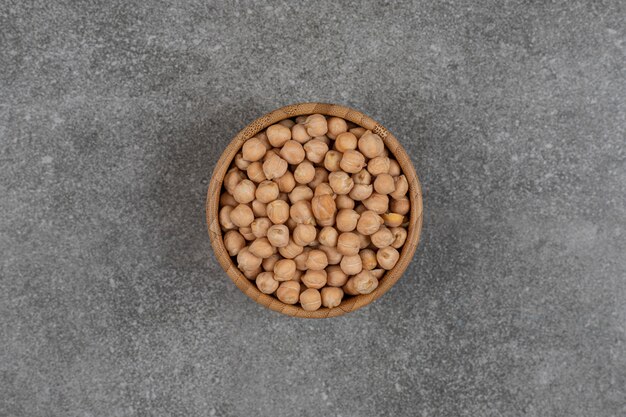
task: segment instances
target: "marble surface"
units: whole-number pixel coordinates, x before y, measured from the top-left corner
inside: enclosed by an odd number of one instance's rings
[[[0,416],[37,416],[623,416],[626,412],[626,36],[623,1],[552,1],[221,2],[201,1],[3,1],[0,13]],[[424,186],[425,217],[422,241],[405,276],[378,302],[342,318],[320,321],[295,320],[261,308],[240,292],[216,263],[207,236],[203,206],[211,171],[224,146],[247,122],[275,108],[300,101],[328,101],[353,106],[383,123],[409,151]]]

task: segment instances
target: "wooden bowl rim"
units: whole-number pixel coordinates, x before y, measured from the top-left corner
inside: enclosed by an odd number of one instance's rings
[[[216,163],[208,189],[206,204],[206,218],[208,231],[213,249],[220,264],[227,274],[240,290],[256,302],[270,309],[289,316],[305,318],[326,318],[339,316],[365,306],[380,297],[396,283],[408,266],[419,243],[423,217],[423,207],[421,185],[409,156],[397,139],[380,124],[357,110],[342,105],[312,102],[289,105],[272,111],[251,122],[234,137]],[[234,158],[246,140],[271,125],[285,119],[315,113],[343,118],[378,134],[383,140],[389,151],[394,155],[409,183],[409,196],[411,207],[408,233],[397,264],[383,276],[377,289],[370,294],[351,297],[345,300],[338,306],[331,309],[321,308],[315,311],[307,311],[296,305],[288,305],[269,295],[261,293],[253,282],[246,278],[233,262],[224,246],[218,218],[219,202],[223,179]]]

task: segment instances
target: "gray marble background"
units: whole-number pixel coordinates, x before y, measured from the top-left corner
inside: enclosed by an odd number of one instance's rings
[[[626,4],[622,1],[582,1],[254,2],[42,1],[0,0],[0,416],[623,416],[626,412]],[[425,218],[422,242],[406,275],[381,300],[346,317],[321,321],[293,319],[265,310],[244,296],[222,271],[211,252],[202,208],[211,170],[228,141],[253,118],[280,106],[303,101],[327,101],[353,106],[381,122],[398,137],[412,157],[424,187]]]

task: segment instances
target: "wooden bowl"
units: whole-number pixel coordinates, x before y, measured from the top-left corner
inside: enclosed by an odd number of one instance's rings
[[[410,263],[419,242],[422,223],[422,197],[420,183],[409,156],[394,136],[381,125],[359,111],[341,105],[318,103],[302,103],[283,107],[266,114],[252,122],[237,134],[227,147],[215,166],[209,186],[206,203],[206,216],[209,235],[216,257],[228,275],[241,291],[258,303],[270,309],[290,316],[306,318],[325,318],[338,316],[359,309],[380,297],[396,283]],[[315,113],[340,117],[372,131],[381,137],[389,151],[394,155],[409,183],[410,219],[407,237],[396,266],[383,276],[378,287],[371,294],[348,297],[337,307],[329,309],[325,307],[315,311],[306,311],[298,305],[290,305],[283,303],[273,296],[260,293],[254,282],[247,279],[236,266],[226,250],[223,241],[218,218],[219,203],[224,177],[233,160],[245,141],[269,126],[285,119]]]

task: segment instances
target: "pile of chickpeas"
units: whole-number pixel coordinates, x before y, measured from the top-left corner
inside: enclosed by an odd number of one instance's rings
[[[407,195],[409,184],[398,163],[387,150],[382,139],[376,134],[341,118],[312,114],[282,121],[269,127],[244,143],[224,178],[219,215],[225,248],[243,274],[265,294],[272,294],[285,304],[300,304],[304,310],[313,311],[323,306],[329,308],[338,306],[344,297],[370,293],[376,289],[385,272],[395,266],[399,258],[399,251],[406,241],[410,203]]]

